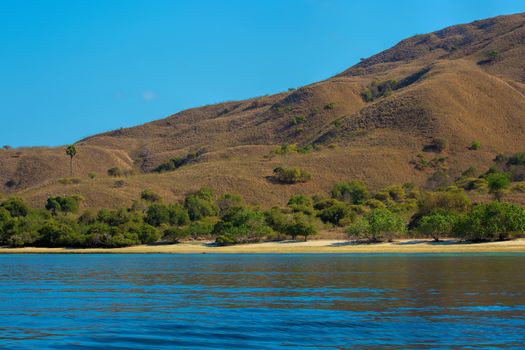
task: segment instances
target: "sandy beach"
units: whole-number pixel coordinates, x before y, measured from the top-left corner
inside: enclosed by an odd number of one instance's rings
[[[189,242],[174,244],[143,245],[121,248],[104,249],[100,248],[85,249],[69,248],[40,248],[36,247],[14,248],[0,248],[0,254],[19,253],[76,253],[80,254],[99,253],[165,253],[169,254],[186,253],[465,253],[488,252],[525,252],[525,239],[520,239],[509,241],[481,243],[465,243],[450,239],[439,242],[427,240],[401,240],[389,243],[366,244],[350,242],[343,240],[314,240],[306,242],[292,241],[271,242],[219,247],[210,242]]]

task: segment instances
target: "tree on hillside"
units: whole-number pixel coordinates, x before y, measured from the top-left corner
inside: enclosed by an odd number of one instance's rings
[[[68,145],[65,149],[66,154],[70,157],[70,176],[73,176],[73,158],[76,156],[77,152],[76,147],[73,145]]]
[[[498,201],[502,198],[510,184],[510,178],[509,174],[505,173],[495,172],[497,173],[492,173],[487,176],[486,179],[488,183],[489,191]]]
[[[367,188],[362,182],[358,181],[353,181],[349,183],[344,182],[336,184],[333,188],[331,192],[332,198],[353,204],[361,204],[365,202],[369,197],[369,193]]]

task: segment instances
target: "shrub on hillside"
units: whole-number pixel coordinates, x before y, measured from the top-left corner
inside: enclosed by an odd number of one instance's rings
[[[285,213],[280,209],[275,207],[263,213],[265,214],[265,218],[267,225],[277,232],[283,234],[287,234],[287,228],[290,224],[292,220],[292,215]]]
[[[446,140],[439,138],[434,138],[431,143],[423,147],[423,151],[428,152],[435,152],[440,153],[444,151],[448,148],[448,143]]]
[[[326,206],[320,210],[318,215],[321,220],[326,223],[330,223],[334,225],[340,225],[341,221],[349,216],[353,215],[349,207],[346,203],[335,200],[331,204]]]
[[[481,148],[481,144],[480,141],[476,140],[473,140],[469,148],[471,150],[479,150]]]
[[[226,194],[221,195],[217,201],[217,205],[219,209],[219,215],[222,216],[226,215],[229,211],[234,210],[234,209],[243,205],[243,198],[239,195],[226,193]]]
[[[0,208],[2,208],[8,211],[12,217],[19,217],[28,215],[29,211],[29,208],[23,200],[19,198],[13,197],[1,202],[0,204]]]
[[[386,97],[390,95],[392,91],[396,90],[399,86],[398,82],[395,80],[388,80],[380,82],[374,82],[369,86],[362,91],[361,96],[365,102],[371,102],[378,98],[382,97]]]
[[[162,197],[158,194],[150,190],[145,190],[141,192],[140,196],[142,200],[149,202],[160,202],[162,199]]]
[[[78,212],[80,199],[78,196],[57,196],[48,198],[46,203],[45,208],[50,211],[54,214],[60,213],[74,213]]]
[[[202,150],[195,152],[191,152],[183,156],[170,159],[159,165],[153,170],[160,173],[164,172],[173,171],[196,160],[200,156],[204,153]]]
[[[504,173],[496,172],[490,174],[486,176],[486,180],[488,185],[489,193],[493,194],[496,199],[500,200],[505,193],[509,186],[511,182],[510,178],[510,174]]]
[[[187,225],[190,221],[188,213],[185,208],[181,205],[177,204],[169,205],[157,204],[153,204],[148,208],[144,217],[145,222],[152,226],[158,227],[164,224],[172,226],[180,226]]]
[[[311,197],[304,195],[295,195],[290,198],[287,204],[288,207],[292,209],[293,212],[301,212],[307,215],[314,215],[313,201]]]
[[[113,167],[107,170],[107,172],[108,176],[117,177],[122,176],[122,170],[120,168],[116,167]]]
[[[369,197],[369,193],[367,188],[362,182],[358,181],[353,181],[349,183],[344,182],[336,184],[333,188],[331,192],[332,197],[338,200],[354,204],[363,204]]]
[[[81,179],[77,178],[61,178],[57,181],[61,184],[64,185],[77,184],[81,183]]]
[[[286,168],[278,167],[273,170],[273,178],[276,182],[284,184],[292,184],[306,182],[311,179],[311,174],[305,170],[298,168]]]
[[[325,110],[330,110],[334,109],[336,105],[335,102],[331,102],[327,104],[324,107]]]
[[[184,206],[188,213],[191,220],[199,220],[205,217],[212,216],[216,216],[219,209],[213,200],[213,192],[209,189],[203,188],[198,191],[187,195],[184,202]]]

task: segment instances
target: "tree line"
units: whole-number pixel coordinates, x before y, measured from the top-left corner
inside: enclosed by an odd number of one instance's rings
[[[389,241],[402,237],[426,237],[438,240],[444,237],[455,237],[470,241],[502,240],[522,235],[525,231],[525,210],[521,206],[497,200],[485,203],[472,203],[463,189],[454,186],[435,192],[424,192],[412,185],[390,186],[373,193],[360,181],[337,183],[327,195],[293,195],[284,207],[275,207],[264,210],[256,206],[246,204],[241,196],[234,194],[217,195],[208,187],[189,193],[180,202],[164,203],[160,195],[150,191],[143,191],[138,199],[128,208],[79,211],[82,196],[55,196],[48,198],[44,208],[31,208],[19,198],[9,198],[0,202],[0,244],[14,247],[31,246],[54,247],[102,247],[109,248],[152,243],[161,240],[173,243],[191,239],[214,239],[217,244],[222,245],[290,239],[307,239],[324,228],[342,227],[351,239],[369,242]]]

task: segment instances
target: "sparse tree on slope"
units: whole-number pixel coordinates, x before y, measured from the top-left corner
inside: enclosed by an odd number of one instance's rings
[[[73,158],[76,156],[77,152],[76,148],[74,145],[70,145],[65,148],[66,153],[70,158],[70,175],[72,178],[73,174]]]

